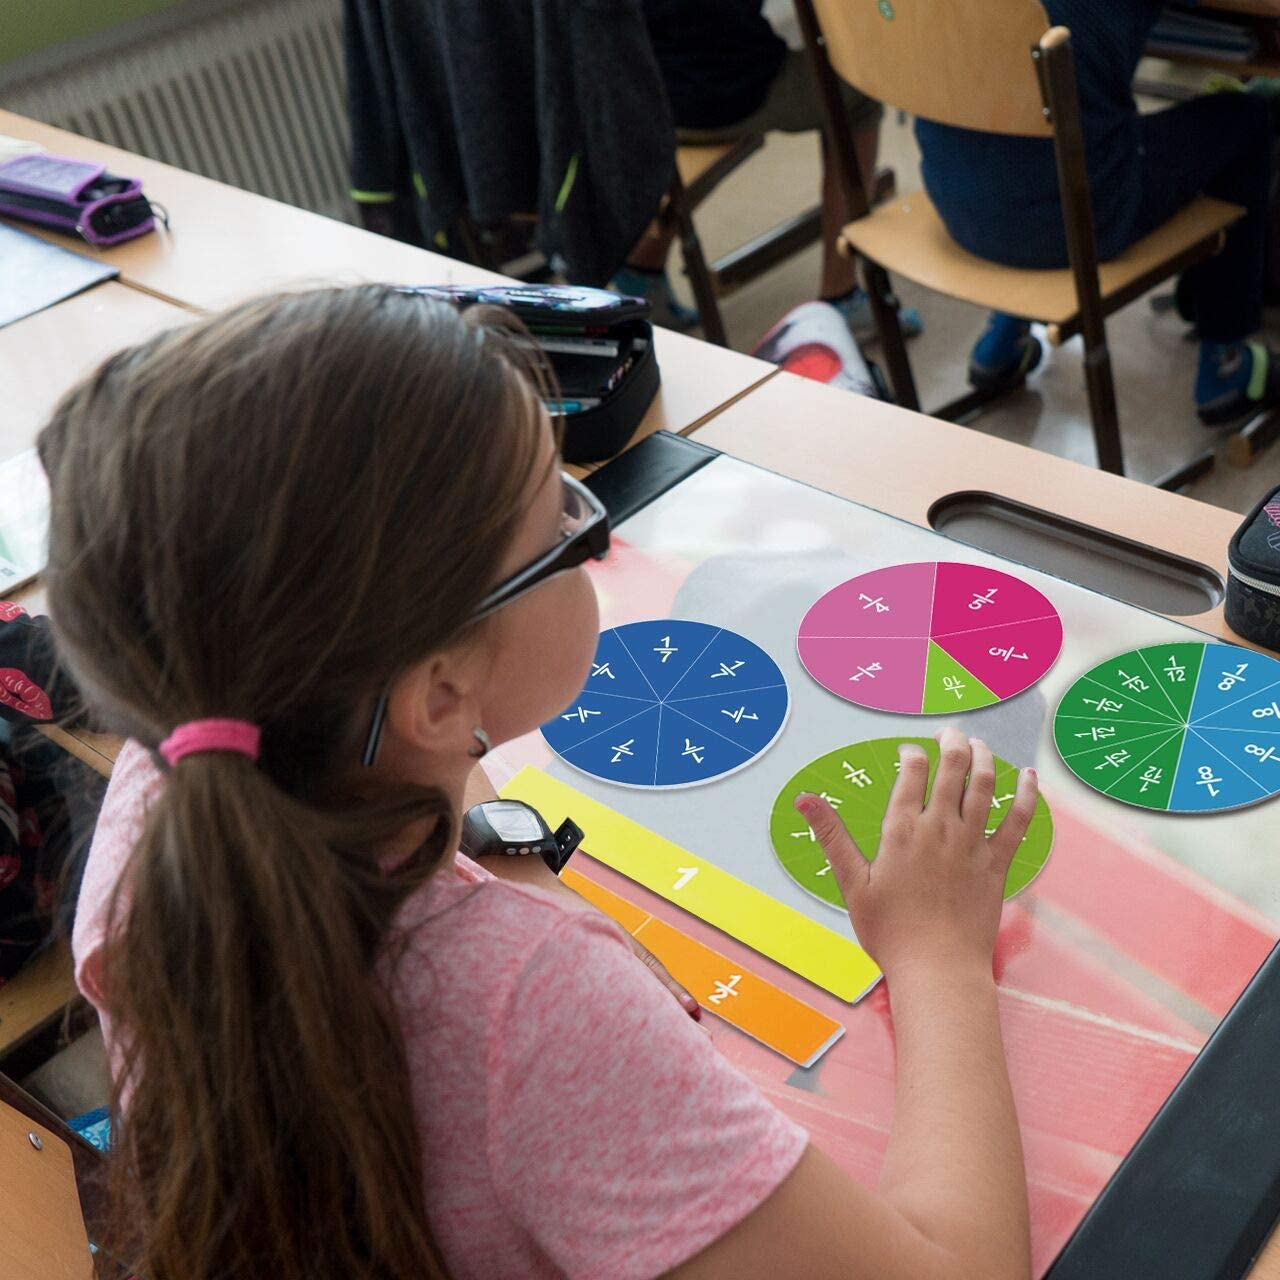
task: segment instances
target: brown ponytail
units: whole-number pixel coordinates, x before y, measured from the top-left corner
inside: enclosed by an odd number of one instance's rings
[[[116,355],[62,401],[40,441],[54,496],[47,585],[61,654],[109,725],[153,748],[177,723],[214,714],[250,720],[263,728],[261,762],[223,753],[190,756],[172,768],[114,897],[103,973],[124,1062],[115,1087],[114,1201],[122,1239],[141,1240],[124,1261],[151,1280],[340,1280],[444,1276],[426,1222],[419,1153],[401,1034],[380,977],[395,911],[454,848],[454,816],[442,791],[405,786],[372,795],[357,779],[361,736],[375,695],[403,668],[456,639],[507,546],[535,480],[536,414],[518,349],[504,333],[440,305],[372,286],[259,300]],[[390,872],[376,854],[392,835],[425,818],[431,834]]]

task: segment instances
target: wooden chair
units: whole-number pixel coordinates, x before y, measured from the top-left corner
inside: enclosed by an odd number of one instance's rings
[[[711,263],[707,261],[692,215],[696,209],[727,177],[764,147],[764,135],[754,135],[723,144],[678,146],[676,154],[676,172],[655,218],[661,228],[676,234],[705,339],[725,347],[728,343],[718,301],[821,237],[821,209],[817,205],[783,222]],[[544,278],[548,266],[539,254],[531,260],[505,260],[503,254],[493,252],[491,237],[464,218],[456,232],[465,255],[480,266],[524,279]],[[519,220],[534,224],[536,215],[526,215]],[[379,230],[365,219],[366,228]]]
[[[92,1280],[93,1265],[80,1204],[71,1149],[52,1129],[37,1122],[5,1102],[0,1102],[0,1274],[7,1280]]]
[[[721,345],[727,345],[719,301],[822,238],[821,208],[818,204],[780,223],[708,264],[691,216],[701,203],[731,174],[765,146],[764,135],[752,135],[735,142],[708,145],[679,145],[676,154],[676,175],[658,219],[675,229],[705,338]],[[894,173],[884,168],[876,174],[872,204],[888,198],[894,190]]]
[[[795,8],[814,64],[838,170],[853,219],[842,232],[842,247],[860,256],[895,398],[905,407],[919,409],[919,400],[900,327],[889,271],[955,298],[1045,324],[1051,345],[1082,334],[1090,415],[1100,467],[1123,475],[1124,465],[1105,318],[1154,286],[1221,250],[1227,229],[1245,211],[1223,201],[1202,196],[1109,263],[1098,260],[1069,30],[1050,27],[1039,0],[984,0],[979,5],[946,0],[795,0]],[[927,196],[922,191],[872,209],[840,104],[836,74],[872,96],[925,119],[987,132],[1053,139],[1070,265],[1062,270],[1028,271],[1001,266],[966,253],[951,239]],[[931,412],[937,417],[959,421],[1011,386],[970,392]],[[1177,489],[1212,468],[1214,455],[1209,449],[1158,482]]]
[[[70,948],[64,940],[50,945],[27,961],[19,971],[0,988],[0,1060],[16,1051],[31,1038],[54,1023],[79,996],[75,983]]]
[[[705,338],[720,345],[728,345],[718,301],[821,238],[821,209],[816,205],[772,228],[712,263],[707,262],[693,220],[693,213],[721,182],[764,147],[764,136],[754,135],[736,141],[714,145],[680,145],[676,154],[676,175],[659,216],[659,222],[675,229]]]

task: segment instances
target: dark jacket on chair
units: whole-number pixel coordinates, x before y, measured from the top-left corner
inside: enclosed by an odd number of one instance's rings
[[[639,0],[344,0],[354,198],[374,204],[412,193],[427,244],[447,252],[458,247],[452,237],[458,218],[466,213],[480,227],[497,225],[515,214],[538,214],[537,246],[576,283],[603,284],[623,262],[653,216],[673,176],[675,145],[671,116]]]

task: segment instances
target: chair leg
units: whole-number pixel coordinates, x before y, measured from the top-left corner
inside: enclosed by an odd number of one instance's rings
[[[1125,474],[1111,361],[1104,331],[1100,341],[1090,344],[1086,337],[1084,361],[1087,394],[1099,468],[1120,475]]]
[[[1193,482],[1212,472],[1217,461],[1214,449],[1207,449],[1189,461],[1161,477],[1151,482],[1154,487],[1174,492],[1178,492],[1186,488]]]
[[[867,291],[896,401],[898,406],[919,412],[920,402],[899,320],[899,301],[893,293],[888,274],[882,266],[868,259],[864,259],[864,275]]]
[[[1270,408],[1254,414],[1242,427],[1227,438],[1226,451],[1228,460],[1234,467],[1245,468],[1253,465],[1261,451],[1280,437],[1280,411]]]
[[[680,241],[685,268],[694,296],[704,336],[709,341],[721,346],[728,346],[724,325],[710,271],[693,222],[683,186],[677,176],[667,195],[667,210],[675,224]]]

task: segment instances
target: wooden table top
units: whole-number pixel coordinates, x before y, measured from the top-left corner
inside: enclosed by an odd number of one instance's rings
[[[14,224],[59,244],[89,255],[98,254],[121,270],[121,281],[180,306],[208,310],[273,289],[310,284],[390,281],[406,284],[478,284],[503,280],[494,273],[326,218],[0,109],[0,134],[31,140],[57,154],[104,163],[113,173],[142,179],[145,194],[168,210],[170,227],[100,251],[31,224]]]
[[[0,420],[0,461],[31,446],[59,397],[110,353],[191,318],[192,313],[112,280],[0,329],[0,378],[5,388],[5,408]]]

